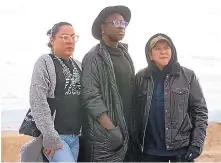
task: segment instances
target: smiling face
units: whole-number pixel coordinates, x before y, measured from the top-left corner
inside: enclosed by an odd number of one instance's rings
[[[158,68],[162,70],[165,66],[167,66],[172,57],[172,51],[170,46],[168,42],[164,40],[160,40],[160,42],[159,40],[151,50],[150,54],[148,55],[150,55],[150,59],[155,63]]]

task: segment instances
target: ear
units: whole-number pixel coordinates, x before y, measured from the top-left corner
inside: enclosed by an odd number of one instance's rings
[[[104,34],[105,32],[105,25],[103,23],[101,26],[101,33]]]
[[[153,59],[151,52],[148,53],[148,54],[150,58],[150,60],[154,60]]]
[[[53,47],[54,44],[54,39],[51,35],[50,37],[50,42]]]

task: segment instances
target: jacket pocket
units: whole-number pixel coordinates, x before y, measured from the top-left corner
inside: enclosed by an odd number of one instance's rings
[[[175,88],[171,89],[174,100],[175,101],[180,104],[183,103],[184,103],[185,100],[187,95],[188,95],[189,89],[187,88]]]
[[[107,151],[117,151],[123,146],[123,142],[124,142],[122,134],[118,125],[115,129],[111,130],[106,130],[108,135],[107,142]]]
[[[184,139],[189,138],[190,135],[192,131],[193,126],[192,125],[190,118],[188,114],[187,113],[182,124],[180,128],[180,133],[181,135]]]
[[[98,122],[94,122],[95,132],[94,139],[99,142],[105,142],[107,139],[107,135],[108,137],[106,130],[102,127],[104,126],[101,126]]]
[[[183,133],[191,131],[193,127],[189,116],[187,113],[184,119],[183,123],[181,127],[181,130],[179,130]]]
[[[183,121],[185,117],[185,114],[188,108],[188,99],[189,89],[187,88],[174,88],[176,89],[171,89],[172,94],[171,95],[171,100],[172,104],[171,105],[173,109],[173,117],[178,120],[181,121]]]
[[[185,117],[182,122],[179,126],[179,127],[174,128],[173,134],[176,134],[173,141],[181,141],[185,140],[190,139],[190,135],[192,131],[192,129],[193,127],[188,114],[185,114]],[[177,121],[177,125],[178,127],[178,123]]]

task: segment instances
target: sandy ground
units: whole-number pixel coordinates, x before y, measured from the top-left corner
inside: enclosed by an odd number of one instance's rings
[[[30,138],[32,137],[25,136],[23,135],[19,135],[18,132],[14,131],[2,131],[1,134],[1,162],[19,162],[20,159],[19,152],[22,145],[32,139]]]
[[[31,137],[20,135],[17,132],[13,131],[2,131],[1,134],[1,162],[19,162],[19,151],[22,145],[26,142],[32,139],[31,138]],[[209,125],[207,132],[207,135],[205,143],[205,147],[203,152],[201,156],[195,161],[206,162],[221,162],[221,136],[221,123],[218,123],[210,122]]]
[[[205,147],[203,152],[201,156],[197,161],[212,162],[221,162],[221,123],[210,122],[207,131],[206,141],[205,142]]]

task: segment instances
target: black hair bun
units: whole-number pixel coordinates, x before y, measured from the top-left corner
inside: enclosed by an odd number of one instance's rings
[[[50,36],[51,34],[51,29],[47,31],[47,36]]]

